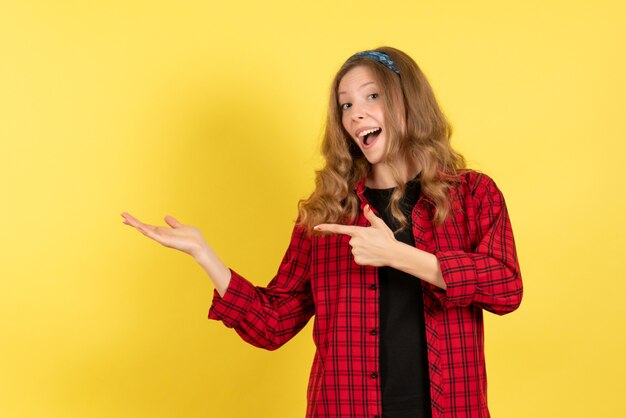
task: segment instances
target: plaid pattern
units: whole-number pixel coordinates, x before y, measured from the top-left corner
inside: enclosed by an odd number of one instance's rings
[[[352,258],[349,236],[339,235],[312,238],[296,225],[290,243],[276,275],[266,287],[255,286],[232,270],[231,281],[223,299],[215,290],[208,316],[232,328],[249,344],[274,351],[299,332],[315,314],[313,337],[316,348],[307,391],[307,417],[382,417],[382,408],[379,369],[379,305],[377,267],[357,265]],[[483,309],[501,315],[515,310],[521,302],[523,290],[513,235],[503,196],[492,179],[484,174],[468,170],[460,183],[451,192],[453,212],[443,225],[435,227],[432,222],[433,208],[422,195],[413,210],[413,229],[416,247],[437,255],[447,287],[445,291],[423,281],[423,291],[433,418],[489,417],[483,335]],[[365,204],[363,179],[354,187],[363,208]],[[356,225],[369,226],[362,212],[355,221]]]

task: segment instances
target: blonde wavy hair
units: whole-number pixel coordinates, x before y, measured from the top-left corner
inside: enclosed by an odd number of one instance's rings
[[[387,151],[383,162],[387,163],[398,186],[393,193],[390,200],[391,214],[404,229],[409,223],[399,207],[399,202],[405,191],[405,180],[396,166],[389,162],[405,160],[407,167],[418,165],[421,193],[434,207],[434,221],[436,225],[442,224],[451,211],[449,192],[453,183],[459,180],[460,173],[466,166],[464,157],[452,149],[450,142],[452,128],[438,105],[431,87],[425,76],[413,59],[400,50],[390,47],[381,47],[374,50],[385,53],[391,58],[399,71],[399,75],[381,63],[368,58],[352,56],[343,64],[332,81],[327,116],[321,150],[326,165],[316,172],[315,191],[307,198],[298,202],[299,214],[297,224],[305,227],[309,233],[314,234],[313,226],[322,223],[354,223],[359,211],[359,200],[354,190],[356,183],[370,173],[371,166],[358,146],[343,127],[337,89],[342,78],[348,71],[358,66],[366,66],[372,71],[379,86],[386,124]]]

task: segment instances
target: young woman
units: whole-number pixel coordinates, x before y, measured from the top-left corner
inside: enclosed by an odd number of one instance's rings
[[[243,340],[257,347],[274,350],[286,343],[315,316],[313,338],[316,346],[307,393],[307,417],[416,418],[489,417],[483,341],[483,309],[501,315],[517,309],[524,293],[513,235],[503,195],[489,176],[465,168],[464,158],[450,147],[451,130],[422,71],[408,55],[394,48],[384,47],[355,54],[344,63],[333,80],[322,150],[327,165],[317,173],[315,191],[299,205],[299,214],[288,248],[273,280],[265,287],[256,286],[224,265],[196,229],[168,216],[165,220],[171,228],[146,225],[124,212],[124,222],[166,246],[189,253],[205,269],[216,287],[208,316],[236,330]]]

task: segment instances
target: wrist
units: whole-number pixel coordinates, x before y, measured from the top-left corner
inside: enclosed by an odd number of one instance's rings
[[[190,255],[194,258],[195,261],[201,264],[208,259],[209,259],[212,252],[211,248],[204,242],[200,242],[194,250],[190,251]]]
[[[405,252],[408,245],[396,239],[390,247],[389,246],[390,250],[388,258],[388,266],[397,270],[400,270],[401,262],[404,257]]]

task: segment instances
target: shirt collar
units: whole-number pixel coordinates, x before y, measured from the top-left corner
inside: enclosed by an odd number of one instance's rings
[[[367,179],[367,174],[357,181],[353,188],[355,191],[361,202],[361,211],[365,205],[369,203],[364,195],[366,179]],[[470,171],[467,169],[461,171],[461,175],[457,176],[461,183],[467,183],[467,179],[466,174]],[[421,193],[417,203],[420,203],[431,200]]]
[[[367,177],[367,173],[366,175],[361,178],[361,179],[357,181],[353,188],[361,200],[364,201],[366,200],[363,195],[365,189],[365,185]],[[419,177],[421,173],[418,173],[417,177]]]
[[[365,186],[367,175],[365,175],[355,184],[353,188],[355,191],[361,202],[361,208],[366,204],[368,203],[367,200],[364,195]]]

